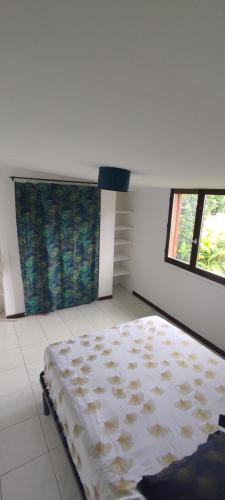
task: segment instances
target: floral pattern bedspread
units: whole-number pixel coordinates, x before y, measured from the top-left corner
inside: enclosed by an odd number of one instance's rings
[[[193,452],[198,444],[205,441],[209,433],[217,430],[218,417],[221,412],[225,412],[225,361],[176,327],[156,316],[151,316],[114,327],[100,332],[82,336],[48,346],[45,352],[45,376],[59,419],[63,426],[72,457],[85,488],[87,498],[106,500],[122,498],[129,500],[142,498],[135,486],[144,474],[154,474],[173,461]]]

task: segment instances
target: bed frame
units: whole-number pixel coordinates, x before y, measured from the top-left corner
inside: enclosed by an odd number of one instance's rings
[[[65,435],[63,431],[63,428],[59,420],[52,400],[50,396],[48,388],[46,384],[45,379],[44,370],[40,374],[40,383],[42,388],[43,408],[44,414],[45,416],[52,415],[58,431],[60,437],[64,448],[68,457],[71,467],[79,488],[81,496],[83,500],[87,500],[85,493],[84,487],[82,483],[72,458],[70,452]]]

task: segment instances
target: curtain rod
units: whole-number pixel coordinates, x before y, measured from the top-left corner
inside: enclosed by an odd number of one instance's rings
[[[97,183],[92,181],[76,181],[57,179],[38,178],[30,177],[13,176],[9,176],[13,182],[15,179],[32,180],[38,181],[55,182],[67,183],[78,184],[86,184],[97,185]]]

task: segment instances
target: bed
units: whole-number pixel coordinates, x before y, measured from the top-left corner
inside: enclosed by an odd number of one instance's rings
[[[84,487],[86,497],[96,500],[114,500],[119,498],[138,500],[143,498],[136,488],[143,475],[156,473],[173,461],[192,453],[200,443],[205,441],[209,433],[218,430],[218,417],[225,407],[225,388],[224,377],[225,361],[185,333],[161,318],[151,316],[120,325],[100,332],[53,344],[46,348],[44,379],[49,396],[65,436],[70,455]]]

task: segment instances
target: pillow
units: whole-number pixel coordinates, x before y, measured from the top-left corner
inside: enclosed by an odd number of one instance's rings
[[[162,471],[154,475],[144,476],[137,486],[138,490],[149,500],[225,500],[225,433],[218,431],[213,434],[209,435],[206,443],[200,445],[193,454],[173,463]]]

